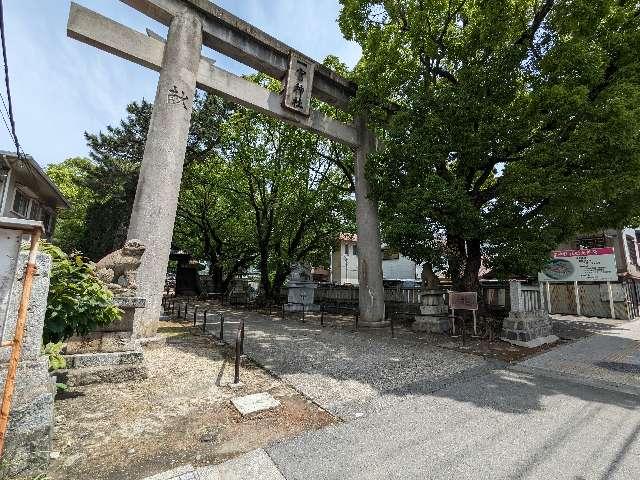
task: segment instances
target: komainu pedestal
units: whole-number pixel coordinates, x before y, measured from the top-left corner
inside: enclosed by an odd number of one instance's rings
[[[67,370],[60,374],[61,380],[71,386],[76,386],[97,383],[114,383],[137,379],[147,378],[147,372],[143,362],[144,358],[142,348],[137,339],[133,337],[134,319],[134,310],[145,307],[145,300],[141,298],[128,296],[126,297],[114,297],[114,303],[123,313],[121,320],[100,328],[84,336],[71,338],[67,341],[65,349],[65,358],[67,362]]]
[[[446,333],[450,328],[449,324],[447,307],[444,300],[444,291],[435,289],[426,291],[420,294],[421,300],[421,304],[420,308],[421,314],[415,316],[415,320],[412,326],[413,330],[417,331],[433,333]]]

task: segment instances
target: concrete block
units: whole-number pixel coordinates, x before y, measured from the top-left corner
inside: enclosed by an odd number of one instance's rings
[[[231,401],[237,410],[244,416],[250,415],[259,412],[276,408],[280,405],[280,402],[267,393],[265,392],[245,396],[232,398]]]

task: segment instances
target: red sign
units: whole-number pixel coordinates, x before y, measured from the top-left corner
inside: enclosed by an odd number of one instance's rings
[[[610,255],[614,254],[614,247],[606,247],[604,248],[597,248],[585,249],[573,250],[553,251],[553,257],[556,258],[568,257],[587,256],[606,255]]]

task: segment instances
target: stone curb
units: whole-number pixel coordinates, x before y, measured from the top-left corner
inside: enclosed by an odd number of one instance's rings
[[[640,386],[634,386],[601,380],[597,380],[589,377],[572,373],[570,374],[548,370],[543,368],[518,365],[511,365],[506,368],[511,371],[536,375],[551,379],[558,380],[605,390],[609,390],[638,397],[640,397]]]

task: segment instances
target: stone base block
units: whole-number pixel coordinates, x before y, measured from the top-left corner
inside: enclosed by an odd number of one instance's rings
[[[449,331],[450,327],[450,323],[448,317],[444,316],[416,315],[415,320],[412,325],[412,329],[415,331],[433,333],[445,333]]]
[[[538,337],[532,340],[526,342],[522,341],[512,340],[505,338],[501,337],[501,340],[506,341],[514,345],[520,346],[528,348],[535,348],[540,346],[544,344],[549,344],[557,342],[560,339],[554,335],[550,335],[545,337]]]
[[[67,341],[64,353],[68,355],[104,352],[116,352],[127,351],[136,349],[136,343],[132,336],[131,332],[92,332],[87,335],[80,337],[73,337]]]
[[[16,378],[16,387],[14,393],[3,455],[3,462],[6,466],[8,474],[12,475],[20,473],[25,474],[35,471],[48,464],[51,447],[54,419],[54,406],[55,386],[54,379],[49,375],[46,357],[42,357],[36,361],[20,362]],[[0,367],[0,388],[4,387],[7,371],[7,365],[3,363]]]
[[[140,347],[147,348],[160,348],[165,346],[167,342],[167,338],[159,335],[151,337],[137,338],[136,341]]]
[[[386,320],[382,321],[374,322],[359,321],[358,324],[359,327],[372,328],[386,328],[390,326],[390,321]]]
[[[61,370],[56,372],[59,381],[66,384],[71,387],[87,385],[99,383],[117,383],[135,380],[147,379],[148,375],[146,367],[142,364],[124,364],[120,365],[99,366]]]
[[[420,311],[423,316],[446,316],[448,312],[448,309],[446,305],[420,305]]]
[[[552,334],[552,323],[548,314],[544,311],[536,311],[532,312],[510,312],[509,316],[503,321],[502,334],[501,338],[506,341],[521,346],[537,346],[543,343],[549,343],[546,341],[536,341],[536,339],[544,339],[554,337]],[[550,341],[556,341],[556,338]]]
[[[302,312],[303,306],[298,304],[292,303],[294,304],[288,303],[284,305],[285,312]],[[316,304],[309,304],[304,306],[304,312],[313,312],[320,311],[320,306]]]

